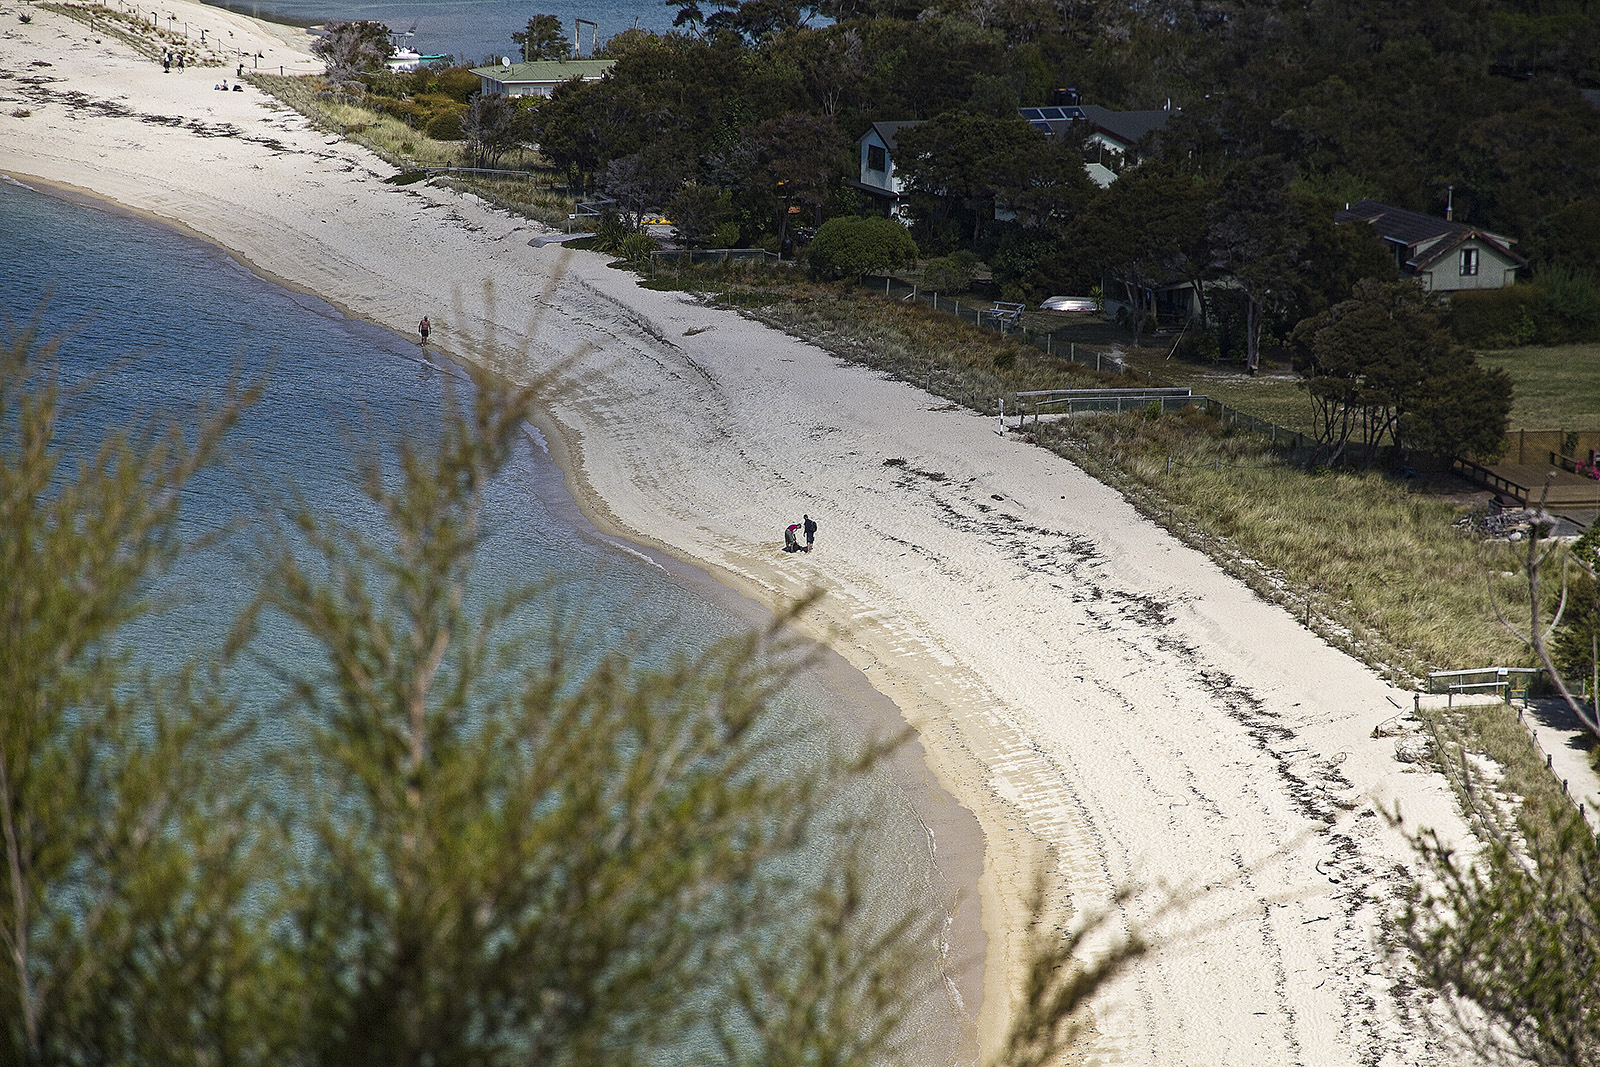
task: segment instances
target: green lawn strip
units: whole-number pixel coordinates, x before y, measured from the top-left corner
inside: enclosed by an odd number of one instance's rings
[[[1532,347],[1481,353],[1480,358],[1484,363],[1505,369],[1512,377],[1515,391],[1511,423],[1513,429],[1600,430],[1600,343],[1547,347]]]
[[[1146,347],[1128,352],[1125,357],[1130,365],[1173,386],[1189,387],[1194,394],[1208,396],[1242,412],[1266,420],[1284,428],[1309,435],[1313,433],[1313,411],[1309,395],[1301,385],[1302,377],[1289,366],[1263,363],[1260,374],[1253,377],[1234,364],[1202,364],[1164,358],[1167,352]]]

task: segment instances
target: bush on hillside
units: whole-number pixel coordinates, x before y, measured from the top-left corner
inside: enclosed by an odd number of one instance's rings
[[[1519,284],[1497,289],[1469,290],[1454,294],[1450,301],[1452,330],[1461,342],[1475,348],[1504,348],[1533,343],[1538,335],[1537,321],[1541,308],[1540,295],[1532,285]]]
[[[834,218],[823,223],[808,251],[808,260],[814,273],[827,278],[849,277],[911,264],[917,257],[917,246],[905,227],[887,218]]]
[[[964,292],[971,285],[976,273],[976,256],[964,250],[951,256],[939,257],[929,260],[923,271],[923,287],[940,292]]]
[[[1546,345],[1600,341],[1600,285],[1592,276],[1563,269],[1543,271],[1535,280],[1499,289],[1458,292],[1451,297],[1452,324],[1455,335],[1465,344],[1479,348],[1499,348],[1533,344]]]
[[[442,141],[460,141],[464,139],[461,113],[453,111],[437,113],[427,121],[424,131],[432,139]]]

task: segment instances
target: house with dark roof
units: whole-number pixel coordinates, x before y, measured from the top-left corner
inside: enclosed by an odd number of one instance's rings
[[[1472,226],[1364,199],[1335,214],[1336,223],[1363,222],[1372,226],[1393,253],[1396,265],[1404,275],[1416,278],[1429,291],[1447,293],[1469,289],[1500,288],[1514,283],[1518,270],[1527,267],[1526,261],[1510,249],[1514,239]]]
[[[499,93],[509,96],[535,96],[548,97],[557,86],[572,80],[599,81],[614,64],[615,60],[575,59],[565,58],[518,63],[503,60],[500,65],[474,68],[470,72],[480,77],[481,91],[486,95]]]
[[[1090,177],[1102,188],[1109,186],[1124,167],[1137,162],[1137,147],[1147,135],[1164,127],[1175,111],[1168,109],[1116,111],[1096,105],[1070,104],[1062,106],[1020,109],[1021,117],[1049,136],[1083,136],[1087,131],[1085,167]]]
[[[894,160],[899,130],[920,125],[920,121],[889,121],[873,123],[858,140],[859,156],[859,179],[846,182],[865,195],[875,208],[882,210],[891,217],[898,217],[902,214],[904,202],[904,183],[897,173]]]

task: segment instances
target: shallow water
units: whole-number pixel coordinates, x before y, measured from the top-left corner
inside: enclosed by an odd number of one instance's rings
[[[308,500],[364,532],[377,530],[376,516],[359,492],[352,461],[391,433],[421,433],[453,367],[436,365],[408,338],[343,315],[323,301],[263,282],[217,250],[146,220],[0,182],[0,307],[9,331],[39,313],[45,335],[60,335],[63,379],[90,383],[67,423],[68,428],[121,424],[149,411],[192,412],[203,399],[217,396],[231,375],[267,376],[267,391],[230,439],[230,464],[193,482],[184,498],[184,533],[191,539],[225,531],[230,535],[185,559],[160,588],[172,607],[136,632],[140,654],[156,666],[171,666],[219,642],[257,584],[251,533],[263,520],[262,493],[292,485]],[[599,647],[625,647],[647,659],[704,645],[760,622],[760,613],[688,567],[601,536],[577,512],[558,471],[530,430],[530,446],[489,490],[484,513],[487,537],[474,576],[486,589],[547,580],[560,586],[556,607],[580,617]],[[872,896],[886,903],[911,900],[932,912],[942,909],[952,890],[931,863],[928,834],[902,789],[886,773],[855,785],[842,802],[849,810],[876,814]],[[776,709],[782,721],[825,741],[848,743],[885,714],[863,682],[836,672],[800,679]],[[257,650],[274,663],[310,668],[315,658],[302,637],[269,618],[258,639]],[[229,678],[247,711],[263,713],[284,694],[273,677],[247,660]],[[955,1017],[937,994],[917,1010],[917,1029],[928,1035],[953,1033]]]

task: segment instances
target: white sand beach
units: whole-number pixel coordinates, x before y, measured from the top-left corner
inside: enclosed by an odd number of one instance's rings
[[[0,172],[99,197],[204,236],[263,274],[405,333],[426,313],[443,348],[526,379],[561,368],[547,428],[582,505],[601,528],[697,564],[757,602],[778,606],[816,586],[826,594],[808,624],[896,704],[923,741],[928,774],[975,814],[985,839],[979,902],[988,939],[977,1033],[982,1050],[994,1051],[1016,986],[1033,871],[1046,864],[1051,898],[1084,914],[1109,905],[1116,886],[1149,884],[1114,920],[1155,934],[1160,944],[1102,1001],[1074,1062],[1162,1065],[1392,1065],[1449,1062],[1406,1017],[1378,924],[1407,878],[1408,847],[1377,812],[1379,805],[1459,839],[1464,829],[1442,777],[1395,758],[1395,738],[1372,736],[1380,723],[1400,728],[1413,700],[1270,606],[1068,462],[1002,434],[987,420],[683,294],[646,291],[593,255],[528,244],[541,228],[444,189],[382,184],[393,169],[365,151],[319,131],[260,93],[212,90],[232,66],[163,74],[160,64],[84,24],[38,8],[24,25],[12,1],[0,3]],[[302,34],[182,0],[163,8],[252,54],[262,69],[313,70]],[[813,554],[781,553],[782,529],[806,512],[821,526]],[[1163,913],[1161,885],[1179,889],[1188,905]]]

